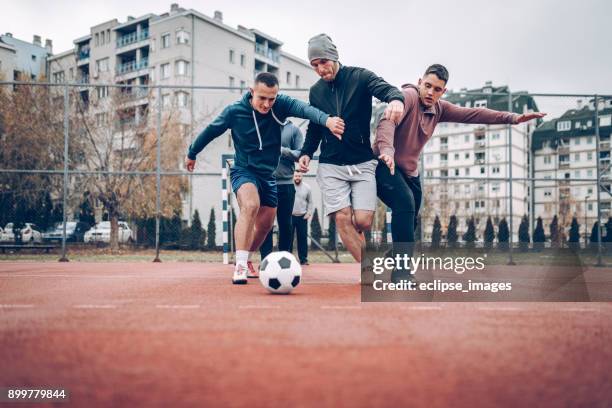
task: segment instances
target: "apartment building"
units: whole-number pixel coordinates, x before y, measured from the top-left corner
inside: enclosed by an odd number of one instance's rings
[[[162,88],[161,102],[162,110],[175,109],[184,132],[184,144],[175,148],[184,151],[196,135],[228,104],[238,99],[259,72],[272,72],[278,76],[282,91],[306,100],[307,93],[298,89],[310,87],[318,78],[307,62],[283,51],[281,41],[261,31],[240,26],[233,28],[223,22],[223,14],[217,10],[212,18],[192,9],[184,9],[172,3],[170,11],[162,14],[148,14],[137,18],[129,17],[122,24],[116,19],[91,27],[89,34],[74,40],[74,49],[50,57],[48,67],[51,80],[57,82],[76,82],[84,85],[78,88],[80,97],[85,106],[108,96],[108,89],[91,85],[107,83],[131,85],[123,91],[132,98],[131,107],[121,117],[131,123],[140,123],[154,117],[157,107],[156,94],[137,85],[155,84],[172,86],[174,88]],[[234,153],[231,138],[228,132],[209,145],[198,158],[197,171],[210,173],[210,176],[190,176],[190,191],[183,201],[182,216],[186,222],[197,208],[204,221],[214,207],[217,218],[217,237],[221,237],[221,155]],[[233,90],[203,89],[192,90],[188,87],[193,86],[230,87]],[[177,163],[176,170],[182,169],[183,163]]]
[[[518,239],[518,228],[522,216],[530,212],[529,183],[524,181],[513,181],[511,198],[510,193],[510,183],[501,180],[485,181],[487,177],[504,178],[509,176],[510,150],[512,151],[512,178],[529,177],[529,151],[534,125],[529,123],[511,126],[511,139],[508,125],[483,125],[448,123],[440,123],[424,150],[421,159],[421,169],[424,174],[422,220],[424,226],[423,240],[430,241],[434,217],[438,215],[445,231],[451,215],[457,216],[459,237],[465,232],[467,220],[473,216],[476,222],[477,236],[482,239],[487,217],[491,216],[495,226],[503,217],[510,223],[510,202],[512,198],[513,230],[514,240]],[[480,107],[503,111],[509,111],[508,86],[495,87],[488,81],[484,87],[470,90],[464,89],[457,93],[450,93],[445,97],[449,102],[466,107]],[[534,99],[524,92],[512,93],[512,112],[519,113],[538,111]],[[472,180],[460,177],[477,178]]]
[[[0,34],[0,76],[5,80],[26,80],[37,79],[46,75],[46,65],[47,57],[52,54],[52,40],[48,39],[45,42],[45,46],[42,46],[42,41],[40,35],[34,35],[32,43],[15,38],[11,33]]]
[[[589,236],[593,225],[597,219],[597,166],[600,166],[600,175],[604,177],[600,190],[602,219],[604,224],[611,215],[612,196],[610,186],[610,175],[612,116],[612,99],[601,98],[599,102],[598,116],[600,141],[597,150],[595,103],[594,98],[584,103],[579,99],[576,107],[567,111],[559,117],[545,122],[533,132],[532,148],[534,161],[534,176],[538,178],[551,180],[535,181],[534,186],[534,197],[535,215],[542,217],[545,225],[549,225],[555,215],[559,216],[559,224],[568,227],[575,215],[580,223],[581,234]]]

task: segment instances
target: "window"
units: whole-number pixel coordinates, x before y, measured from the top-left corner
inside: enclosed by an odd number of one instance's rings
[[[470,203],[471,202],[467,201],[465,203],[465,209],[470,209]]]
[[[574,139],[574,143],[576,146],[580,145],[580,139],[582,138],[578,137]]]
[[[301,76],[297,75],[295,77],[295,86],[296,88],[300,88],[300,77]]]
[[[612,124],[612,115],[604,115],[606,116],[601,116],[599,119],[600,121],[599,125],[600,127],[607,126],[611,126]]]
[[[100,44],[99,39],[99,35],[97,32],[95,35],[95,46],[99,46]]]
[[[110,43],[111,37],[110,29],[108,29],[106,33],[107,41],[105,42]]]
[[[480,174],[485,174],[485,167],[480,167]]]
[[[593,175],[593,171],[594,170],[590,169],[588,170],[587,171],[587,177],[592,177]]]
[[[96,64],[97,72],[101,73],[102,72],[108,72],[108,68],[109,68],[108,64],[109,62],[109,58],[106,58],[98,60],[97,59]]]
[[[592,152],[588,152],[587,155],[587,160],[589,160],[589,161],[593,159],[593,154]]]
[[[470,168],[465,168],[465,175],[468,176],[470,175]]]
[[[234,50],[230,49],[229,52],[229,62],[233,64],[234,62]]]
[[[179,30],[177,30],[176,33],[177,44],[189,44],[190,38],[190,34],[187,32],[181,29]]]
[[[291,83],[291,73],[288,71],[286,74],[286,83],[289,84]]]
[[[591,127],[592,126],[592,122],[593,121],[589,120],[587,122],[587,127]]]
[[[229,87],[231,88],[235,87],[235,78],[230,76],[229,79]],[[230,91],[233,92],[233,90]]]
[[[187,107],[188,103],[188,96],[189,96],[187,92],[180,91],[176,93],[177,99],[178,107],[183,108]]]
[[[588,203],[587,205],[588,211],[592,211],[593,209],[593,205],[592,203]]]
[[[492,189],[491,187],[492,192],[499,192],[500,190],[500,183],[496,182],[492,184]]]
[[[53,78],[55,83],[59,83],[64,82],[65,76],[64,71],[60,71],[53,74]]]
[[[479,100],[474,102],[474,107],[477,108],[486,108],[487,106],[487,100]]]
[[[243,93],[246,89],[246,82],[243,80],[241,80],[240,83],[241,93]]]
[[[593,137],[591,136],[590,135],[587,139],[587,144],[592,144],[593,142]]]
[[[546,197],[550,197],[552,196],[552,192],[549,190],[545,190],[544,192],[544,196]]]
[[[105,126],[107,124],[108,118],[107,113],[99,113],[95,115],[96,119],[96,125],[99,127]]]
[[[468,194],[471,192],[471,186],[469,185],[465,185],[465,193]]]
[[[433,162],[433,155],[426,155],[425,157],[425,161],[428,165],[429,164]]]
[[[167,34],[163,34],[161,38],[161,48],[169,48],[171,44],[171,40],[170,33],[165,33]]]
[[[470,155],[469,151],[467,154],[466,152],[464,158],[469,160],[470,156]]]
[[[574,175],[575,178],[580,178],[580,170],[575,170]]]
[[[454,155],[454,160],[459,160],[459,155],[460,154],[456,153]]]
[[[448,154],[444,153],[440,155],[440,157],[441,161],[446,162],[448,159]]]
[[[492,173],[495,174],[499,174],[500,172],[500,167],[493,167],[492,169]]]
[[[570,156],[568,155],[560,155],[559,158],[559,162],[562,164],[568,164],[570,160]]]
[[[166,107],[170,106],[171,102],[171,96],[168,94],[164,95],[162,95],[162,104],[165,108]]]
[[[69,79],[72,80],[74,79],[74,70],[73,68],[69,68]],[[1,68],[0,70],[1,72]]]
[[[575,153],[575,161],[579,161],[580,159],[580,153]]]
[[[160,75],[162,79],[166,79],[170,77],[170,63],[160,64]]]
[[[454,174],[455,176],[459,176],[459,169],[455,169],[454,172]]]
[[[36,55],[32,55],[31,58],[33,62],[36,62],[37,59]]]
[[[579,129],[580,127],[580,123],[581,122],[577,121],[575,123],[575,129]]]
[[[557,124],[557,131],[566,131],[571,129],[571,121],[559,121]]]
[[[107,97],[108,95],[108,87],[98,87],[96,88],[97,92],[97,95],[98,99],[102,99]]]
[[[470,142],[470,136],[471,135],[467,134],[465,136],[465,142],[468,143]]]
[[[184,76],[188,76],[189,74],[189,62],[188,62],[184,60],[177,60],[175,64],[175,69],[176,75]]]
[[[491,137],[491,140],[495,141],[496,140],[500,140],[500,134],[498,133],[493,133]]]
[[[544,164],[551,164],[551,156],[544,156],[543,161],[544,159]]]
[[[240,57],[240,65],[243,67],[245,67],[246,63],[246,58],[245,54],[241,54]]]

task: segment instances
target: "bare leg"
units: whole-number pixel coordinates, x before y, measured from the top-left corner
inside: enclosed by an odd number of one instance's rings
[[[240,209],[240,214],[237,220],[234,231],[234,235],[236,244],[236,250],[240,250],[249,251],[253,240],[255,223],[260,207],[260,202],[257,187],[251,183],[245,183],[238,189],[237,196]]]
[[[256,251],[261,245],[272,228],[276,214],[276,208],[264,206],[260,206],[257,216],[255,220],[253,239],[251,244],[250,251]]]
[[[362,219],[356,217],[361,213],[371,213],[373,212],[359,210],[356,213],[355,224],[353,222],[353,213],[351,207],[346,207],[334,213],[337,229],[344,245],[346,247],[357,262],[361,262],[361,252],[362,248],[365,244],[365,239],[362,233],[358,231],[355,225],[358,221],[360,227],[366,226]]]

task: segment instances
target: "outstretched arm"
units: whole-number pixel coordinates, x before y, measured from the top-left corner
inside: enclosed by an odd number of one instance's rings
[[[384,114],[386,120],[391,120],[397,124],[401,119],[403,112],[404,97],[401,91],[395,87],[389,84],[382,78],[368,70],[364,69],[362,75],[364,75],[366,79],[368,89],[373,96],[382,101],[389,103]]]
[[[441,100],[440,103],[442,110],[440,122],[472,123],[479,124],[515,124],[522,123],[527,121],[545,116],[547,114],[538,112],[519,115],[511,112],[496,111],[484,108],[470,108],[458,106],[446,101]]]
[[[302,118],[307,119],[312,123],[327,127],[333,134],[340,138],[344,131],[344,121],[340,118],[336,117],[332,117],[328,114],[300,100],[284,95],[279,95],[276,102],[283,108],[287,116]]]
[[[191,173],[195,167],[196,156],[200,152],[213,140],[224,133],[228,129],[230,128],[230,118],[231,114],[230,105],[224,109],[220,115],[199,134],[190,146],[185,161],[187,170]]]

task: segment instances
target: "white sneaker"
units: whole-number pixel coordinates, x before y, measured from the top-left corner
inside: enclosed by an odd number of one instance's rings
[[[246,266],[242,265],[236,265],[235,268],[233,275],[232,282],[234,284],[247,284],[247,273],[248,269]]]

